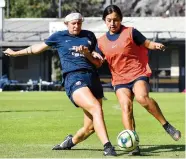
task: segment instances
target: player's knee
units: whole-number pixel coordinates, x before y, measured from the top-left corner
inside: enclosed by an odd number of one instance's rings
[[[102,107],[98,104],[96,104],[92,106],[90,110],[90,112],[93,116],[95,115],[98,116],[96,115],[101,116],[102,116],[103,112]]]
[[[122,112],[126,114],[127,113],[128,114],[132,113],[133,107],[132,109],[133,104],[132,106],[132,101],[126,101],[128,102],[124,101],[126,102],[120,104],[121,106]]]
[[[136,101],[141,105],[144,107],[147,107],[148,105],[149,97],[146,95],[138,95],[140,96],[136,96]]]
[[[124,100],[120,101],[120,105],[122,110],[122,112],[127,113],[133,112],[132,111],[132,102],[129,98],[128,100]]]

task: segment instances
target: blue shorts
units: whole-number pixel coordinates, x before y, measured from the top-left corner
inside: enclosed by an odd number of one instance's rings
[[[88,87],[94,96],[95,98],[99,99],[103,97],[103,89],[101,84],[100,79],[97,72],[87,71],[77,71],[75,72],[71,72],[66,75],[64,81],[64,87],[67,95],[74,105],[78,107],[75,103],[72,97],[73,92],[78,89],[84,87]]]
[[[132,89],[135,83],[136,82],[140,80],[146,81],[149,85],[149,77],[144,76],[140,76],[142,77],[139,77],[133,81],[129,83],[125,84],[120,84],[113,86],[114,88],[115,93],[119,88],[126,88],[132,91]]]

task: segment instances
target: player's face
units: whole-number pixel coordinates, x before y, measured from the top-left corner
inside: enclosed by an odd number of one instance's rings
[[[74,35],[78,35],[80,33],[82,25],[82,20],[73,20],[69,22],[68,21],[67,26],[68,30],[70,34]]]
[[[112,34],[117,33],[120,29],[121,24],[121,20],[119,16],[116,12],[114,12],[112,13],[107,15],[105,19],[105,22],[109,30],[110,34]]]

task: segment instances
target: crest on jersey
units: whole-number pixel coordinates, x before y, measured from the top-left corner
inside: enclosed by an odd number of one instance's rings
[[[79,85],[81,85],[81,81],[78,81],[74,84],[78,86]]]
[[[92,42],[88,40],[88,44],[91,45],[92,43]]]

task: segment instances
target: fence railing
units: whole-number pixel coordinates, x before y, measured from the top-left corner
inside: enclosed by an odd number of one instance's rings
[[[15,31],[5,30],[3,33],[3,41],[9,41],[7,42],[13,41],[11,42],[18,41],[42,41],[48,37],[49,35],[49,31]],[[171,39],[185,39],[185,32],[181,31],[141,31],[147,38],[152,39]],[[92,28],[91,32],[92,30],[95,33],[96,37],[100,37],[101,35],[105,33],[105,31],[94,31]]]

